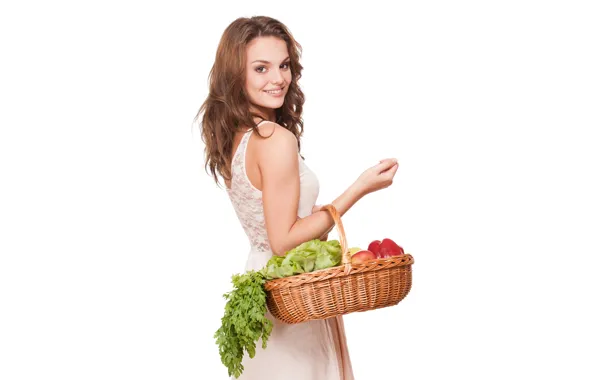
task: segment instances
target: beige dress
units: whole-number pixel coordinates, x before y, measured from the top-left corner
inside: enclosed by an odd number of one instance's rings
[[[274,318],[271,314],[267,313],[266,317],[273,322],[273,329],[265,350],[261,348],[261,341],[258,342],[255,357],[251,359],[245,351],[243,360],[244,370],[239,380],[354,380],[346,340],[343,319],[338,317],[295,324],[287,324]],[[258,270],[264,267],[273,254],[268,241],[262,203],[262,193],[252,185],[247,176],[245,166],[245,151],[253,131],[249,131],[243,136],[232,161],[232,175],[231,188],[227,190],[238,217],[249,239],[251,246],[245,268],[247,270]],[[319,193],[319,184],[316,175],[308,168],[303,160],[299,156],[300,194],[298,216],[302,218],[310,215]]]

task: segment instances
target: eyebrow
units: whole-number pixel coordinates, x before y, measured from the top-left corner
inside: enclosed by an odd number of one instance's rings
[[[256,60],[251,63],[259,62],[262,62],[268,64],[272,63],[271,62],[264,60]],[[285,58],[282,62],[282,63],[290,59],[289,55],[288,57]]]

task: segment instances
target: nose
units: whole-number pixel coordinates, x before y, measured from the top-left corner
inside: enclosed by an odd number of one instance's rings
[[[271,80],[272,84],[280,85],[283,81],[284,80],[282,75],[279,69],[275,70],[272,70]]]

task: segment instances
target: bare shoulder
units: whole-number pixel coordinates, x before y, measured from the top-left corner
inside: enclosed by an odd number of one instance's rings
[[[263,137],[261,140],[265,140],[274,136],[277,135],[276,138],[277,140],[284,139],[292,139],[296,142],[296,139],[293,133],[279,124],[272,122],[265,122],[260,124],[257,128],[259,132]]]
[[[265,122],[258,126],[258,131],[261,136],[254,134],[256,142],[259,147],[259,153],[270,154],[276,155],[282,152],[289,152],[297,151],[297,140],[295,135],[290,131],[277,123],[269,122]]]

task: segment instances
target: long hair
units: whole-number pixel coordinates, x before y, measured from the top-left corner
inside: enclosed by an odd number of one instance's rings
[[[303,132],[302,114],[304,101],[304,95],[297,82],[301,78],[302,66],[299,61],[302,53],[302,47],[293,37],[287,27],[277,20],[266,16],[256,16],[249,18],[238,18],[225,29],[218,46],[214,63],[209,74],[209,94],[196,115],[195,122],[203,114],[201,122],[201,137],[205,145],[205,171],[214,177],[215,183],[219,185],[218,175],[227,180],[231,180],[230,164],[235,133],[243,126],[253,129],[262,138],[253,117],[262,117],[249,110],[249,100],[244,87],[246,79],[246,54],[247,46],[254,38],[273,36],[285,41],[289,53],[292,78],[282,107],[275,110],[275,122],[292,132],[298,140],[298,148],[300,152],[300,138]]]

